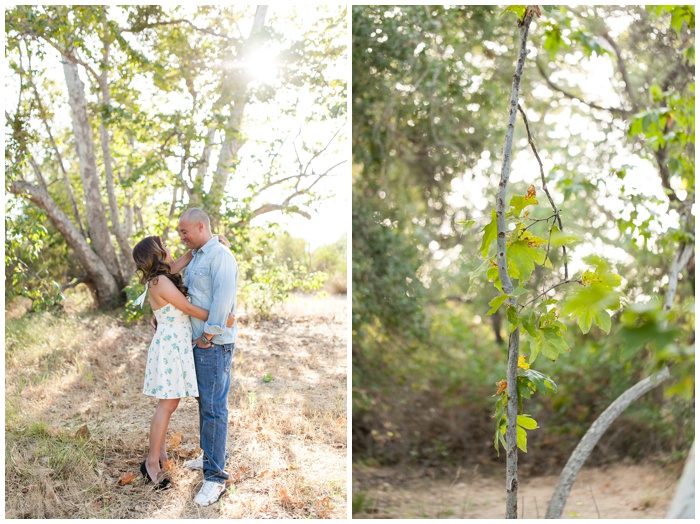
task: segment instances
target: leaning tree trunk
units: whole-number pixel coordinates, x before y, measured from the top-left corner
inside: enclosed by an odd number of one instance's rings
[[[545,518],[557,519],[561,517],[563,509],[577,476],[588,457],[599,440],[607,429],[630,404],[669,378],[670,374],[668,368],[664,367],[661,371],[641,381],[623,393],[596,419],[579,443],[571,455],[560,476],[556,487],[549,504]]]
[[[108,83],[110,42],[106,16],[103,22],[104,38],[103,57],[101,72],[97,79],[102,99],[102,113],[99,128],[105,174],[105,184],[108,200],[113,231],[120,249],[120,259],[121,267],[126,273],[123,285],[127,284],[128,276],[134,273],[136,269],[132,256],[132,249],[121,220],[115,192],[113,161],[111,153],[111,140],[108,128],[109,112],[111,105],[111,97]]]
[[[529,13],[520,24],[519,52],[511,92],[508,121],[503,150],[503,160],[496,207],[497,229],[497,257],[498,273],[504,294],[512,294],[513,286],[508,273],[506,246],[507,227],[505,217],[506,188],[509,180],[513,137],[516,119],[521,79],[527,52],[526,43],[533,14]],[[517,518],[518,476],[517,417],[518,410],[517,377],[520,337],[518,328],[510,334],[508,350],[508,364],[506,377],[508,397],[506,411],[506,443],[507,447],[506,492],[506,518]],[[509,298],[507,301],[508,307],[517,307],[517,298]]]
[[[77,257],[79,262],[89,277],[86,281],[93,289],[97,297],[98,307],[105,309],[111,309],[121,304],[121,292],[118,283],[106,266],[102,258],[97,255],[88,244],[86,240],[60,208],[56,204],[48,192],[42,187],[25,182],[17,181],[11,181],[8,188],[11,193],[26,198],[45,212],[53,226],[58,230]]]
[[[210,218],[212,222],[212,230],[216,230],[219,210],[222,202],[225,188],[229,175],[233,168],[238,152],[246,141],[240,131],[245,110],[249,97],[246,76],[236,72],[237,76],[233,81],[234,100],[225,129],[224,138],[221,148],[217,165],[213,178],[211,189],[209,193],[211,209]],[[252,29],[248,39],[244,46],[243,56],[245,56],[245,50],[256,44],[256,38],[264,26],[268,6],[258,5],[256,11]],[[231,89],[224,81],[223,90]],[[205,146],[205,156],[209,154]]]
[[[86,212],[89,236],[93,250],[99,254],[112,277],[121,285],[125,285],[126,281],[112,242],[104,206],[101,197],[101,189],[97,171],[97,164],[95,154],[95,148],[88,114],[83,82],[79,78],[77,65],[64,57],[62,60],[72,114],[73,128],[76,148],[86,204]]]

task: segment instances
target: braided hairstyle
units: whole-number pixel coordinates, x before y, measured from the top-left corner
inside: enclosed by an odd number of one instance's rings
[[[180,274],[170,274],[170,264],[165,262],[166,254],[162,241],[159,236],[148,236],[143,239],[133,248],[132,255],[137,267],[137,273],[139,273],[140,283],[145,285],[153,279],[156,283],[159,275],[164,275],[173,282],[178,289],[186,296],[188,296],[187,288],[184,284]]]

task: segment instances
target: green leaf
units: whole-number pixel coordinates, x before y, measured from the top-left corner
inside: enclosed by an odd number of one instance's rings
[[[521,19],[523,18],[526,10],[527,5],[512,5],[507,7],[503,10],[503,12],[498,16],[501,16],[507,12],[511,12],[515,13],[518,18]]]
[[[507,315],[506,316],[507,321],[509,325],[508,329],[509,334],[514,332],[517,328],[520,323],[520,319],[518,317],[517,312],[515,307],[509,306],[506,311]]]
[[[523,209],[528,206],[538,204],[535,193],[531,194],[533,195],[527,196],[514,195],[511,199],[510,203],[511,209],[509,213],[510,214],[515,217],[519,217]]]
[[[529,363],[533,364],[540,352],[546,357],[555,362],[561,354],[569,351],[568,345],[560,332],[552,328],[548,327],[536,331],[534,336],[530,336],[529,340],[530,344],[530,354]]]
[[[468,278],[469,286],[467,292],[470,292],[474,284],[480,277],[486,273],[490,265],[490,260],[486,258],[478,267],[468,274]]]
[[[548,376],[532,368],[525,370],[521,368],[518,370],[519,374],[518,380],[525,380],[527,383],[529,388],[535,391],[543,391],[547,389],[557,392],[558,388],[555,382]]]
[[[563,304],[561,313],[576,320],[583,334],[588,333],[593,323],[596,324],[608,334],[611,326],[611,319],[607,309],[617,309],[620,305],[620,293],[611,289],[611,286],[604,282],[593,282],[585,286],[579,286],[570,290]]]
[[[566,234],[562,233],[557,226],[554,226],[551,235],[550,239],[550,243],[552,247],[560,247],[562,246],[571,247],[581,242],[582,240],[579,236],[570,233]]]
[[[521,283],[527,281],[530,277],[535,268],[535,264],[541,265],[545,262],[546,253],[545,249],[541,247],[533,246],[532,237],[522,238],[518,241],[508,246],[507,255],[509,266],[509,272],[512,278],[518,278]]]
[[[503,294],[497,296],[487,304],[492,307],[486,315],[491,315],[495,313],[506,300],[513,295]]]
[[[527,433],[522,427],[518,426],[516,427],[517,441],[517,446],[523,453],[527,453]]]
[[[517,416],[517,424],[522,427],[529,430],[533,430],[539,428],[537,423],[530,415],[525,414]]]
[[[471,227],[475,222],[475,220],[466,220],[462,221],[457,221],[457,224],[463,225],[465,229]]]
[[[483,257],[486,258],[488,254],[489,248],[491,244],[497,237],[497,224],[496,211],[492,210],[491,214],[492,218],[491,222],[483,228],[483,237],[482,244],[480,250]]]

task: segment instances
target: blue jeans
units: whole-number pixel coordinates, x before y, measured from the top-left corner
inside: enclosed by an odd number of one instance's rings
[[[228,423],[228,395],[230,387],[230,370],[232,359],[232,355],[235,343],[201,348],[196,345],[193,349],[199,394],[198,400],[199,408],[200,438],[200,446],[203,451],[203,468],[204,480],[223,484],[230,477],[224,470],[226,455],[226,447]]]

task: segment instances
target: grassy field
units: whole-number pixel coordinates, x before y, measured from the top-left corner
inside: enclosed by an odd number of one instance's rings
[[[147,452],[150,420],[156,401],[141,394],[146,353],[153,332],[148,324],[126,325],[117,316],[78,311],[62,317],[41,314],[6,320],[5,349],[6,393],[5,518],[344,518],[349,514],[346,502],[347,415],[346,410],[347,356],[347,307],[345,297],[318,298],[293,296],[271,321],[242,324],[232,367],[227,468],[233,480],[220,502],[204,509],[192,501],[202,483],[201,473],[182,468],[182,461],[198,454],[198,423],[196,399],[183,399],[171,420],[168,435],[169,454],[176,462],[170,473],[175,487],[164,492],[153,492],[137,471]],[[125,486],[119,483],[123,475],[132,473],[137,477]]]

